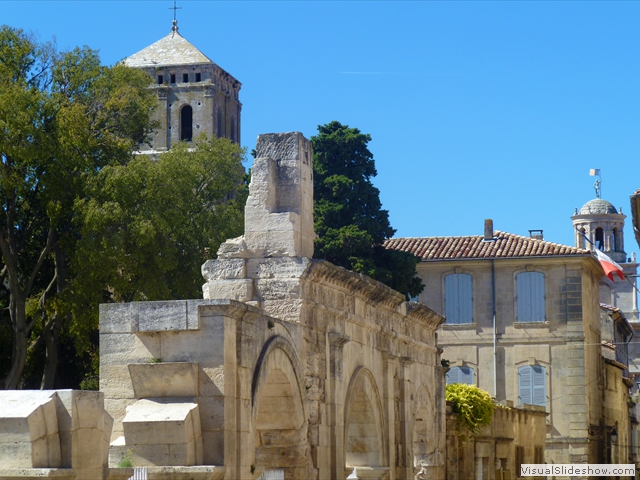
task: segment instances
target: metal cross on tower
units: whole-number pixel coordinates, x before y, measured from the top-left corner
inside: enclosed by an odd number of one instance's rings
[[[176,0],[174,0],[174,6],[169,8],[170,9],[174,10],[173,20],[172,27],[172,32],[174,32],[174,33],[178,31],[176,14],[178,9],[182,9],[182,7],[177,7],[176,4]]]

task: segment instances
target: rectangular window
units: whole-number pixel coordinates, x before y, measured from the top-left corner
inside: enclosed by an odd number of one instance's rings
[[[543,322],[546,320],[545,297],[545,275],[540,272],[523,272],[516,275],[517,291],[517,321],[522,322]]]
[[[546,406],[546,368],[538,365],[524,366],[518,369],[518,404],[529,404],[542,406]]]
[[[170,77],[170,83],[175,84],[176,82],[176,76],[175,74],[171,74]]]
[[[475,384],[474,377],[474,370],[470,367],[464,366],[459,367],[452,367],[446,374],[446,384],[461,383],[465,384],[474,385]]]
[[[521,467],[524,462],[525,464],[524,451],[524,447],[522,446],[516,446],[515,449],[515,474],[516,478],[521,478]]]
[[[162,85],[164,83],[163,76],[164,75],[158,75],[157,78],[157,84]]]
[[[445,277],[445,315],[447,324],[467,324],[473,322],[472,278],[470,274],[450,274]]]
[[[545,463],[544,458],[544,447],[540,446],[535,446],[534,449],[534,462],[532,463],[539,464],[543,464]]]
[[[200,82],[201,80],[201,73],[195,73],[195,82]]]
[[[183,76],[183,83],[188,83],[189,79],[188,77],[188,73],[184,73]]]

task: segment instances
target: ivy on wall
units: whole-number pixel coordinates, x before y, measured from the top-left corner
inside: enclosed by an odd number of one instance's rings
[[[446,400],[453,403],[454,411],[457,415],[458,421],[458,429],[465,427],[474,435],[478,433],[482,427],[490,424],[492,419],[495,406],[494,402],[489,393],[473,385],[457,383],[453,383],[446,386]]]

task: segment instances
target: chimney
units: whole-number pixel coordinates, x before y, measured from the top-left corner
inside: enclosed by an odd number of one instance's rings
[[[543,234],[543,230],[529,230],[530,236],[530,238],[540,240],[544,240]]]
[[[485,219],[484,226],[484,241],[492,241],[494,240],[493,229],[493,223],[492,219]]]

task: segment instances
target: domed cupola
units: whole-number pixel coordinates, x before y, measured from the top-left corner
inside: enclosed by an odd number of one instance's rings
[[[575,230],[575,247],[591,249],[597,248],[604,252],[615,261],[621,263],[626,262],[626,254],[624,248],[624,239],[623,232],[625,216],[609,202],[601,198],[596,198],[585,203],[580,210],[576,210],[571,219]],[[582,234],[590,240],[591,244],[586,241]]]
[[[598,214],[618,214],[614,206],[609,202],[600,198],[596,198],[591,200],[584,205],[579,212],[580,215]]]

